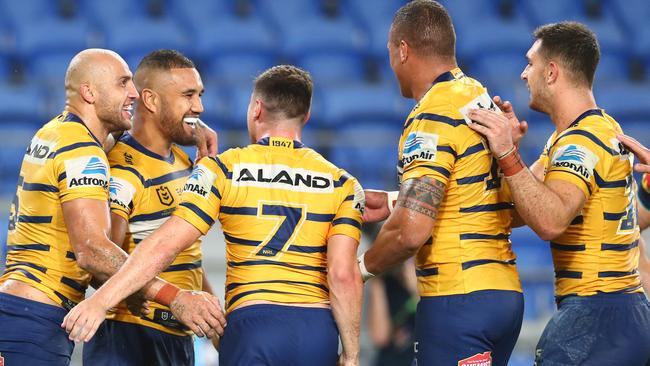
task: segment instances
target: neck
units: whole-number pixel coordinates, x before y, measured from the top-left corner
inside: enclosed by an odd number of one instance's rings
[[[285,123],[274,123],[273,126],[264,126],[264,123],[259,127],[255,136],[256,141],[266,137],[281,137],[293,140],[301,141],[301,129],[297,123],[291,122]]]
[[[592,91],[586,88],[567,88],[556,95],[552,104],[550,117],[555,126],[558,133],[562,132],[568,128],[581,114],[588,110],[597,108],[597,106]]]
[[[92,134],[98,140],[102,143],[104,143],[109,133],[105,126],[99,119],[96,114],[91,111],[87,108],[77,106],[67,100],[64,110],[70,113],[77,115],[83,122],[88,129]]]
[[[416,70],[413,74],[411,92],[414,99],[418,102],[420,101],[432,86],[435,80],[441,75],[457,67],[456,59],[446,60],[437,59],[422,63],[414,69]]]
[[[172,142],[162,132],[158,123],[152,119],[148,118],[136,112],[133,123],[133,126],[130,133],[137,141],[147,149],[163,157],[168,157],[171,153]]]

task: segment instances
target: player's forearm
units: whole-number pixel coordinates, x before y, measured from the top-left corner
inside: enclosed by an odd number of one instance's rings
[[[566,230],[573,218],[565,207],[564,203],[560,196],[546,186],[543,182],[539,180],[526,168],[514,175],[505,178],[511,190],[514,203],[517,212],[523,221],[540,236],[543,240],[550,240],[556,237]]]
[[[333,315],[338,328],[344,353],[348,357],[357,359],[359,352],[360,323],[361,313],[363,286],[356,262],[353,268],[336,273],[328,272],[328,280],[330,288],[330,301]]]
[[[84,270],[90,273],[94,278],[96,282],[103,283],[111,276],[117,272],[128,257],[127,253],[112,242],[106,238],[87,239],[87,243],[83,243],[83,248],[79,245],[75,246],[75,253],[77,264]]]
[[[416,254],[426,240],[425,236],[430,234],[430,231],[424,235],[426,229],[416,229],[402,226],[398,223],[391,222],[390,218],[381,229],[374,242],[364,255],[364,262],[367,270],[371,273],[377,275],[401,263]]]
[[[143,287],[148,286],[144,290],[144,296],[148,299],[154,299],[159,290],[164,286],[165,282],[161,280],[154,280],[155,277],[171,264],[178,252],[169,250],[159,236],[155,234],[141,242],[133,253],[128,258],[118,272],[105,283],[95,294],[104,305],[108,308],[112,307],[116,305],[125,298]]]

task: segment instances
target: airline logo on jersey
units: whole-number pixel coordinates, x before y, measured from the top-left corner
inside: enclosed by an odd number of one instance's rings
[[[334,191],[333,182],[333,178],[331,174],[323,172],[315,171],[278,164],[235,164],[233,171],[233,186],[247,186],[263,188],[281,189],[300,192],[323,193],[330,193]]]
[[[591,178],[594,169],[599,159],[596,155],[587,148],[580,145],[571,144],[561,147],[554,155],[552,161],[552,167],[558,167],[567,168],[578,174],[587,180]]]
[[[487,92],[485,92],[478,96],[465,105],[458,110],[462,114],[465,121],[468,125],[472,124],[473,122],[467,115],[470,109],[486,109],[494,111],[500,111]]]
[[[458,361],[457,366],[492,366],[492,360],[491,353],[489,350],[488,352],[480,353],[465,359]]]
[[[71,159],[65,161],[65,165],[67,184],[67,188],[85,187],[96,186],[108,189],[108,169],[106,163],[99,156],[85,156],[77,158]]]
[[[204,166],[199,164],[194,169],[184,186],[183,191],[195,194],[204,198],[207,199],[211,190],[212,185],[216,178],[216,176],[211,170]]]
[[[40,165],[44,165],[48,157],[54,155],[56,143],[54,141],[44,140],[39,138],[35,136],[32,140],[25,154],[25,161],[31,163]]]
[[[421,161],[434,161],[436,156],[439,137],[439,135],[426,133],[418,131],[414,132],[411,132],[407,137],[404,143],[402,154],[402,162],[405,167],[412,162],[416,160]]]
[[[124,208],[124,209],[128,209],[131,203],[136,190],[134,186],[128,181],[118,177],[111,177],[109,185],[109,198],[111,203],[116,204]]]

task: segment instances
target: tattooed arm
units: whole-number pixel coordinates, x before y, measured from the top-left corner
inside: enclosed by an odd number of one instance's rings
[[[370,249],[364,255],[365,268],[371,273],[378,274],[402,262],[415,254],[431,235],[440,204],[444,196],[446,185],[434,179],[426,176],[403,181],[395,209],[383,226]]]

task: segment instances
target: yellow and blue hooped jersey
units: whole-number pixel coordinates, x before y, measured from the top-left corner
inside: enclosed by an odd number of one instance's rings
[[[509,290],[522,292],[510,240],[513,203],[509,191],[496,162],[482,137],[466,125],[471,122],[466,116],[468,108],[484,108],[497,109],[483,86],[475,80],[465,75],[457,68],[441,75],[408,116],[399,145],[398,175],[400,183],[410,179],[426,176],[436,179],[447,186],[444,198],[439,208],[434,228],[429,239],[416,255],[416,271],[420,296],[432,296],[464,294],[480,290]]]
[[[365,204],[364,192],[356,179],[327,161],[318,153],[299,142],[272,136],[244,148],[231,149],[214,158],[203,158],[197,165],[184,187],[181,203],[173,214],[186,220],[205,234],[217,219],[221,223],[226,242],[227,271],[226,276],[226,307],[228,311],[249,300],[262,300],[286,303],[329,303],[329,292],[327,278],[327,239],[338,234],[351,237],[358,241],[360,237],[361,217]]]
[[[599,108],[582,113],[563,133],[554,132],[548,141],[539,160],[545,167],[545,181],[558,180],[569,182],[580,188],[587,199],[583,209],[563,234],[550,242],[555,267],[556,295],[560,297],[570,295],[587,296],[602,292],[642,292],[638,271],[639,250],[638,246],[639,232],[636,208],[636,186],[632,172],[632,156],[617,139],[615,135],[623,133],[617,122]]]
[[[62,203],[81,198],[108,201],[109,172],[107,159],[101,144],[92,134],[77,115],[65,112],[43,126],[33,137],[23,159],[16,194],[11,206],[7,248],[6,269],[0,280],[15,279],[26,283],[42,291],[52,300],[68,310],[83,299],[91,276],[78,266],[68,235],[62,212]]]

